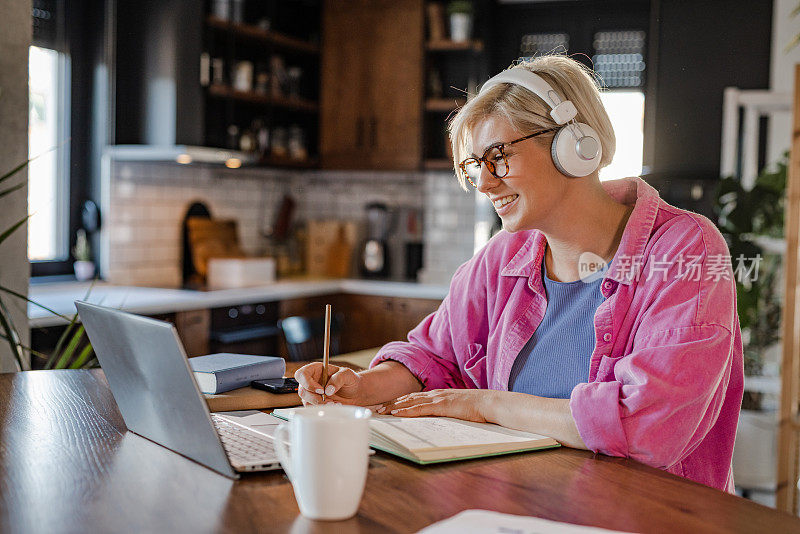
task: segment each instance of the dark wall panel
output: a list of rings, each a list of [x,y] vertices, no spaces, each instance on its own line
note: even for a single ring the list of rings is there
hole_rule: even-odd
[[[645,125],[645,164],[653,173],[678,177],[715,179],[719,173],[723,89],[729,85],[747,89],[763,89],[769,87],[769,67],[772,15],[772,0],[577,0],[496,5],[496,14],[491,25],[491,71],[495,73],[508,66],[519,54],[520,38],[528,32],[566,32],[570,34],[569,54],[592,54],[592,36],[596,31],[611,29],[646,29],[649,33]],[[579,55],[575,58],[590,64],[585,56]]]
[[[577,0],[549,2],[498,4],[496,15],[492,17],[492,65],[494,73],[509,66],[519,55],[520,42],[523,35],[535,33],[564,32],[570,34],[569,54],[584,54],[575,57],[589,66],[592,49],[592,41],[595,32],[606,30],[647,30],[649,23],[649,0]]]
[[[657,80],[654,90],[655,108],[647,120],[652,120],[652,138],[646,138],[652,157],[651,165],[653,172],[714,178],[719,175],[723,89],[732,85],[744,89],[767,89],[769,84],[772,0],[664,0],[652,3],[658,27],[656,52]]]

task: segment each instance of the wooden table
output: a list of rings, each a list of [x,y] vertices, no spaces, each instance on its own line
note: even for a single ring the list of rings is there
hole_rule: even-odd
[[[372,459],[365,493],[357,516],[345,522],[314,522],[301,518],[289,482],[281,472],[246,475],[236,483],[126,430],[101,371],[37,371],[0,375],[0,532],[334,532],[338,533],[411,532],[466,509],[481,508],[634,532],[800,532],[800,519],[627,460],[597,456],[590,452],[562,449],[422,467],[379,453]]]

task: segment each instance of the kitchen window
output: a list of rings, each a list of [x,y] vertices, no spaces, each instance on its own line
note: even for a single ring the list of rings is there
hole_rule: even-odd
[[[610,0],[602,2],[579,0],[568,2],[521,2],[514,0],[500,0],[497,4],[493,25],[495,66],[494,73],[506,68],[514,58],[527,58],[553,53],[565,54],[593,69],[603,89],[601,98],[611,121],[617,140],[615,155],[610,165],[600,170],[600,180],[608,180],[631,176],[640,176],[644,171],[644,114],[646,97],[653,96],[648,93],[648,71],[652,72],[648,46],[651,19],[650,2],[642,0]]]
[[[605,30],[594,33],[592,62],[595,71],[607,89],[601,93],[601,99],[612,123],[616,138],[616,151],[611,164],[599,171],[600,180],[606,180],[641,175],[643,170],[643,142],[645,66],[646,32],[642,30],[623,30],[609,31]]]
[[[93,37],[91,21],[83,21],[86,12],[96,12],[100,6],[92,0],[62,0],[32,0],[32,45],[29,50],[29,156],[35,158],[28,167],[28,201],[30,218],[28,224],[28,256],[33,277],[73,275],[73,263],[70,250],[79,226],[80,205],[85,199],[90,187],[88,161],[91,144],[89,115],[92,99],[91,86],[92,74],[91,45]]]
[[[594,34],[592,65],[604,88],[601,99],[612,123],[617,142],[615,154],[612,163],[599,171],[600,181],[641,175],[643,170],[643,143],[645,58],[646,31],[638,30],[627,31],[599,31]],[[529,33],[522,36],[520,44],[520,57],[530,58],[553,53],[568,53],[570,44],[569,34],[565,32],[547,32],[543,33]]]
[[[609,180],[632,176],[640,176],[643,171],[643,156],[644,92],[640,90],[613,90],[601,92],[601,99],[608,114],[616,136],[616,150],[612,162],[600,170],[599,177],[601,181]]]
[[[32,261],[42,261],[67,260],[69,256],[69,170],[67,145],[68,133],[68,61],[64,53],[44,47],[31,46],[29,50],[29,157],[34,158],[28,166],[28,210],[30,217],[28,224],[28,258]]]

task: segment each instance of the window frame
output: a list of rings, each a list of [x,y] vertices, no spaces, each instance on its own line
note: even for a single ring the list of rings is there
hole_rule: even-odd
[[[90,185],[89,173],[90,121],[92,87],[91,83],[90,38],[90,29],[80,16],[82,2],[70,2],[72,9],[68,9],[65,2],[61,0],[57,4],[61,11],[59,37],[54,46],[36,42],[31,45],[58,50],[64,54],[59,67],[64,70],[59,75],[64,84],[59,99],[59,104],[64,112],[59,121],[60,136],[65,141],[58,146],[58,156],[57,163],[63,179],[60,188],[68,187],[67,200],[67,227],[59,232],[62,243],[66,241],[67,257],[63,259],[29,261],[32,282],[41,281],[42,277],[57,277],[61,279],[74,279],[74,258],[72,252],[77,230],[82,226],[80,218],[81,204],[88,196]]]

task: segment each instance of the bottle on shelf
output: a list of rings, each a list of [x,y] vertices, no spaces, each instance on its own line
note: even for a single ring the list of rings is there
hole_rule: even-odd
[[[227,127],[227,148],[234,150],[238,150],[239,144],[239,128],[236,124],[232,124]]]
[[[301,161],[308,159],[308,153],[305,141],[305,134],[302,128],[297,125],[293,125],[289,128],[288,149],[289,157],[294,160]]]
[[[211,77],[213,85],[222,85],[225,83],[224,68],[224,60],[221,58],[212,58],[212,75]]]
[[[271,155],[276,158],[285,158],[288,152],[287,141],[287,130],[283,127],[275,127],[272,132]]]
[[[271,73],[270,78],[271,84],[271,93],[273,97],[281,97],[284,93],[284,88],[286,81],[286,71],[283,57],[274,53],[270,59]]]
[[[238,91],[247,92],[251,91],[253,88],[253,62],[244,60],[236,62],[233,78],[233,88]]]
[[[263,62],[259,62],[256,68],[255,81],[255,85],[254,90],[258,93],[263,95],[267,93],[269,89],[269,73],[266,64]]]

